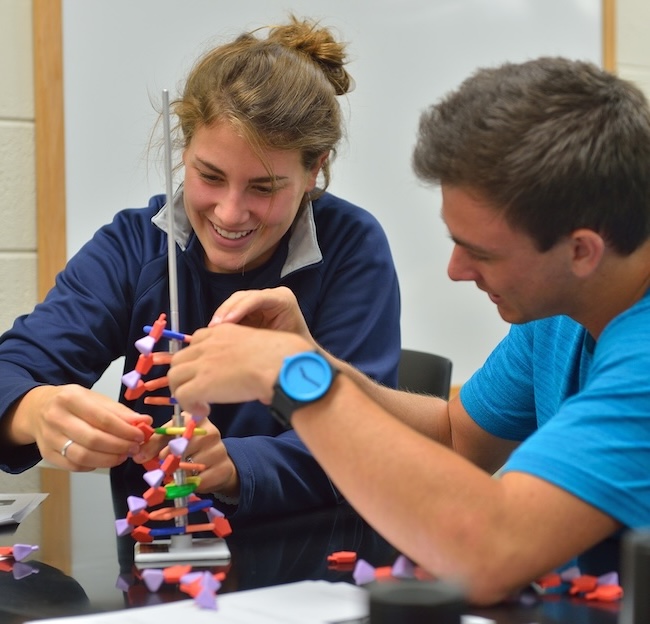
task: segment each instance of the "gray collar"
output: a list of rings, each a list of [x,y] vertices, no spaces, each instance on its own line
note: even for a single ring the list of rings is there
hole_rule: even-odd
[[[299,213],[292,226],[288,247],[287,258],[281,272],[281,278],[300,269],[322,261],[322,253],[319,247],[318,242],[312,204],[311,200]],[[182,184],[173,197],[172,206],[173,212],[175,241],[184,252],[193,231],[184,207],[183,196],[183,189]],[[168,202],[150,219],[154,225],[164,232],[168,234]]]

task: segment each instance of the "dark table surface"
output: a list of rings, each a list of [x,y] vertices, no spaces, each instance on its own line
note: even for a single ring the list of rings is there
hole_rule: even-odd
[[[351,569],[331,569],[326,557],[336,551],[351,550],[374,566],[392,565],[398,553],[378,535],[348,507],[342,506],[243,526],[234,525],[232,534],[227,540],[232,555],[229,564],[222,568],[227,574],[221,593],[305,580],[353,581]],[[93,546],[73,553],[73,574],[69,575],[39,561],[38,550],[22,563],[37,572],[17,578],[29,570],[25,568],[17,575],[7,570],[0,571],[0,624],[12,624],[40,618],[96,612],[157,604],[189,597],[174,586],[164,585],[157,593],[150,592],[139,578],[132,564],[133,546],[131,540],[110,535],[100,535]],[[532,600],[517,600],[491,608],[468,608],[467,612],[493,619],[499,624],[563,623],[578,624],[613,624],[617,622],[620,604],[600,603],[561,595],[531,596]],[[0,531],[0,545],[22,544],[21,534],[30,521],[29,516],[21,526]],[[616,560],[615,547],[607,546],[605,559]],[[100,580],[88,591],[87,584],[90,577]],[[610,571],[610,562],[600,564],[604,571]]]

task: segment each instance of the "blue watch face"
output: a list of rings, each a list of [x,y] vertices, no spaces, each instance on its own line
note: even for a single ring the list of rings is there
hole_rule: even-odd
[[[307,352],[286,358],[281,372],[279,381],[285,393],[294,400],[307,402],[317,400],[328,390],[332,382],[333,372],[328,362],[321,355],[314,352]]]

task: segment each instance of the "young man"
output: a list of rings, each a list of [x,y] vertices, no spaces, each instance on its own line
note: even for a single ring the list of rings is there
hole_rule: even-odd
[[[413,162],[418,176],[442,187],[442,215],[455,246],[447,269],[452,280],[471,280],[490,297],[512,329],[483,366],[448,404],[437,398],[407,394],[380,387],[327,353],[327,361],[342,374],[331,374],[309,351],[317,348],[288,289],[237,293],[217,311],[211,327],[195,333],[191,346],[175,356],[170,375],[172,391],[186,410],[207,414],[207,403],[260,399],[291,424],[350,503],[395,546],[437,576],[461,582],[474,603],[492,603],[590,548],[622,528],[650,525],[650,165],[650,110],[644,96],[632,85],[589,64],[558,58],[544,58],[479,71],[422,116]]]

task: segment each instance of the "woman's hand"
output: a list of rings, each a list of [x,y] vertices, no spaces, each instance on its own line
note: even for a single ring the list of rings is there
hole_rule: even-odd
[[[211,493],[218,492],[229,497],[237,497],[239,493],[240,482],[238,473],[224,445],[219,429],[206,418],[196,425],[204,430],[205,434],[196,434],[192,436],[184,453],[185,461],[191,460],[193,464],[206,466],[198,471],[201,480],[197,489],[197,493]],[[164,460],[170,453],[168,436],[155,434],[142,448],[141,452],[133,459],[138,463],[143,463],[155,457]],[[191,417],[188,413],[183,414],[185,422]],[[170,427],[174,424],[171,421],[164,426]]]
[[[43,458],[51,464],[74,471],[88,471],[98,468],[109,468],[122,463],[128,456],[137,454],[145,436],[137,427],[138,423],[151,424],[151,417],[136,413],[118,402],[98,393],[78,385],[71,384],[60,386],[41,386],[33,389],[24,396],[12,412],[3,419],[2,428],[5,440],[17,445],[36,443]]]

